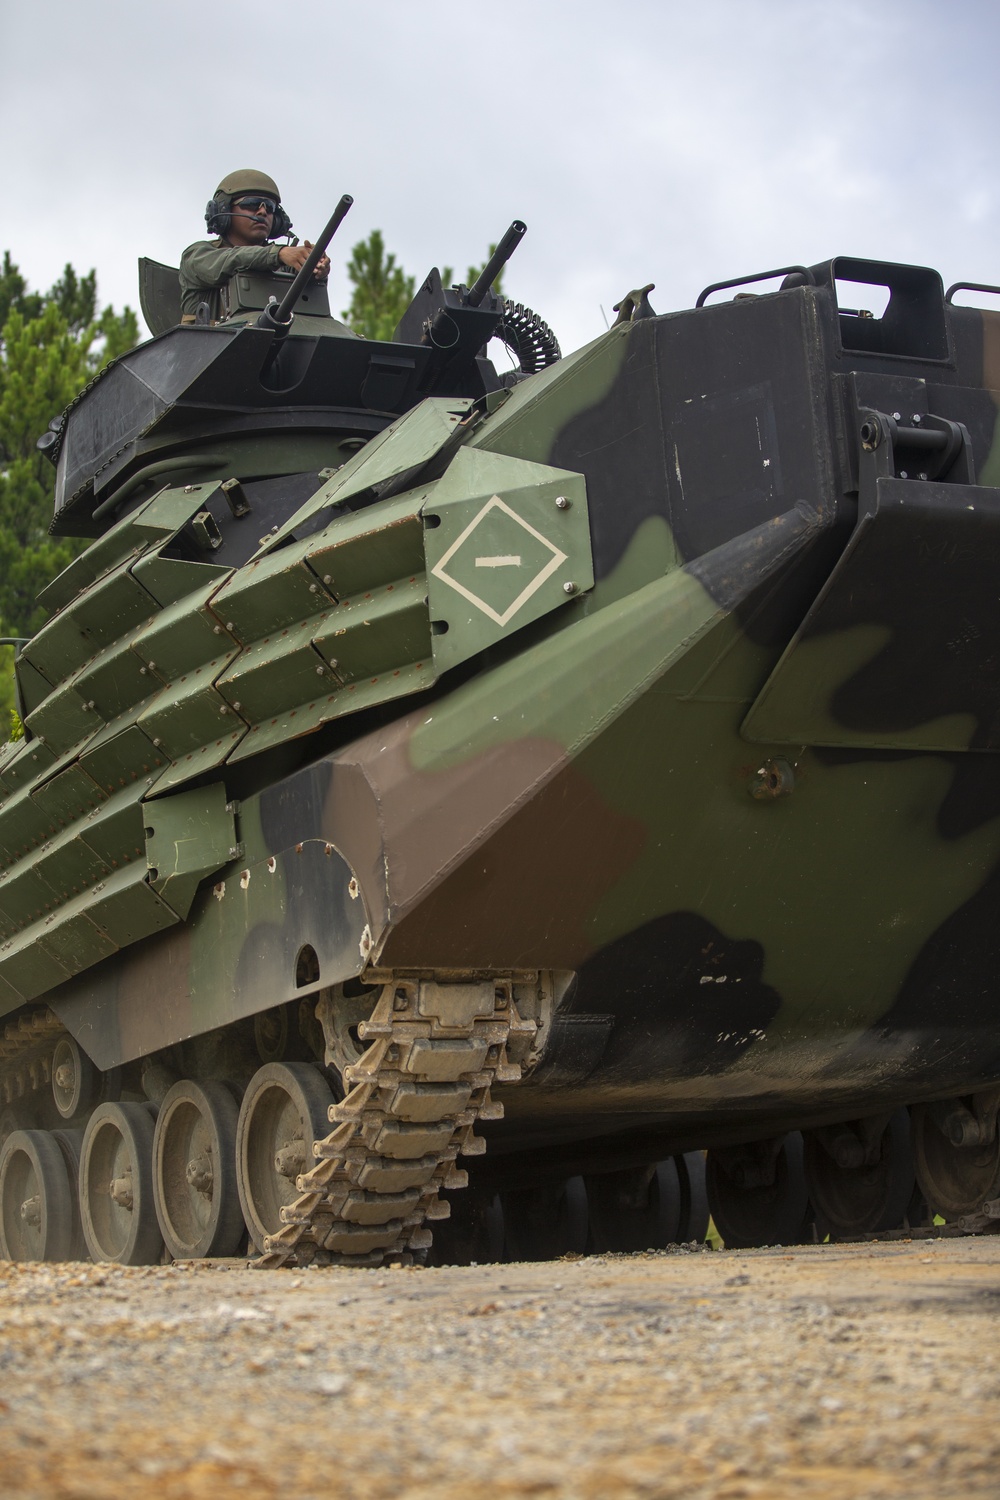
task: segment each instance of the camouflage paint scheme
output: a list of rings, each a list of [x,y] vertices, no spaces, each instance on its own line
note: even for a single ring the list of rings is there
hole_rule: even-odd
[[[421,350],[360,451],[337,445],[375,419],[331,408],[319,421],[329,448],[292,465],[289,408],[235,423],[216,478],[166,488],[126,515],[52,587],[53,619],[20,657],[29,740],[2,756],[0,1009],[42,996],[103,1068],[366,971],[562,971],[570,980],[533,1073],[505,1094],[507,1121],[489,1128],[492,1152],[546,1142],[568,1153],[734,1140],[968,1090],[1000,1078],[995,903],[1000,855],[994,608],[1000,533],[1000,315],[946,304],[936,272],[842,260],[777,293],[628,322],[514,388],[418,400]],[[53,875],[42,823],[47,789],[82,769],[99,790],[110,765],[101,813],[123,795],[122,869],[85,832],[95,806],[66,791],[79,891]],[[174,341],[170,363],[218,389],[264,364],[269,334],[246,330],[174,330],[121,363]],[[316,339],[310,366],[298,351],[296,400],[306,407],[343,352],[359,390],[402,347]],[[164,426],[181,455],[212,425],[184,429],[176,392],[138,435],[115,434],[118,483],[142,474]],[[132,870],[147,904],[131,928],[95,914],[101,883]],[[833,280],[884,282],[892,296],[881,320],[837,310]],[[234,519],[218,491],[223,471],[242,475],[255,517]],[[91,529],[100,486],[90,480],[58,496]],[[196,561],[190,526],[208,510],[223,541]],[[59,465],[68,473],[87,400],[71,414]],[[296,957],[311,946],[319,976],[302,981]]]

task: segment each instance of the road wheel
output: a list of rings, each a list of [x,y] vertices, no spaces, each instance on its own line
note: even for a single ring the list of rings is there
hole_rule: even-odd
[[[713,1149],[707,1153],[706,1178],[707,1194],[712,1217],[726,1248],[747,1248],[772,1244],[793,1244],[801,1242],[810,1209],[803,1164],[802,1135],[794,1131],[780,1142],[760,1143],[751,1148]]]
[[[1000,1130],[994,1130],[993,1139],[985,1143],[957,1144],[945,1134],[941,1123],[947,1116],[947,1107],[919,1105],[911,1110],[911,1129],[916,1178],[931,1208],[948,1221],[978,1212],[984,1201],[1000,1196]],[[954,1100],[955,1111],[963,1116],[968,1113],[960,1101]]]
[[[451,1209],[449,1218],[433,1223],[433,1245],[427,1261],[433,1265],[462,1265],[495,1263],[503,1260],[505,1231],[502,1206],[498,1195],[484,1196],[469,1188],[443,1194]]]
[[[0,1153],[0,1256],[11,1261],[65,1261],[71,1258],[73,1223],[73,1202],[66,1165],[60,1147],[48,1131],[20,1130],[9,1135]]]
[[[98,1072],[91,1061],[72,1037],[62,1036],[56,1044],[51,1065],[51,1084],[54,1103],[60,1117],[66,1122],[86,1114],[99,1095],[100,1085]]]
[[[30,1112],[23,1107],[19,1101],[17,1105],[9,1105],[0,1110],[0,1150],[10,1135],[17,1131],[35,1128],[36,1123],[32,1118]]]
[[[245,1231],[237,1183],[236,1164],[236,1137],[239,1108],[228,1088],[220,1082],[197,1083],[183,1079],[170,1088],[160,1106],[155,1127],[153,1148],[155,1209],[166,1248],[176,1260],[234,1255]]]
[[[80,1165],[80,1210],[84,1238],[94,1261],[134,1265],[157,1264],[161,1258],[163,1243],[155,1212],[153,1182],[154,1114],[151,1105],[131,1103],[102,1103],[90,1117],[82,1143]]]
[[[811,1201],[817,1213],[819,1234],[846,1237],[883,1232],[901,1226],[914,1191],[915,1179],[910,1140],[910,1120],[906,1108],[895,1111],[878,1140],[876,1160],[870,1162],[851,1160],[864,1152],[863,1125],[842,1127],[837,1133],[821,1130],[810,1132],[805,1137],[805,1172]]]
[[[237,1184],[243,1215],[257,1250],[263,1251],[265,1238],[281,1230],[280,1210],[300,1197],[295,1179],[315,1165],[312,1144],[329,1133],[328,1109],[335,1099],[327,1083],[315,1067],[305,1063],[274,1063],[263,1065],[249,1083],[239,1114],[236,1139]]]
[[[675,1157],[681,1195],[681,1212],[678,1237],[682,1243],[703,1243],[707,1236],[710,1219],[706,1182],[706,1157],[703,1151],[691,1151]]]
[[[563,1182],[507,1191],[501,1194],[508,1260],[541,1261],[572,1253],[585,1254],[588,1237],[588,1209],[586,1188],[582,1177],[577,1176]]]
[[[72,1232],[69,1258],[74,1261],[88,1261],[90,1257],[83,1233],[79,1200],[79,1168],[85,1130],[60,1128],[52,1131],[53,1138],[60,1147],[68,1174],[72,1201]]]
[[[588,1176],[586,1182],[592,1247],[597,1253],[639,1251],[663,1247],[678,1242],[682,1207],[681,1190],[677,1167],[673,1158],[638,1168]]]

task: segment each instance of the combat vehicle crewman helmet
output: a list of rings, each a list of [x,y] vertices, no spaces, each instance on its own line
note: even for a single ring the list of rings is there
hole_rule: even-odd
[[[231,224],[231,209],[234,199],[244,194],[258,193],[273,200],[276,206],[269,238],[275,239],[289,234],[292,227],[290,219],[281,206],[281,195],[276,183],[268,174],[252,169],[239,169],[224,177],[206,206],[205,217],[209,232],[225,237]]]

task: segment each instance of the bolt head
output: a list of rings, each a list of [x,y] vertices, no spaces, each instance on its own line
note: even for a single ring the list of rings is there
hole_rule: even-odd
[[[568,581],[563,584],[563,590],[566,595],[573,595],[577,590],[577,585],[573,581]]]
[[[556,497],[555,502],[556,507],[562,510],[568,509],[570,505],[570,500],[565,496],[561,495]]]

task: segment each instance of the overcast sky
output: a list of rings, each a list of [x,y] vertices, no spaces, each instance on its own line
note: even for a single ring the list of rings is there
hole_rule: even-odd
[[[700,0],[504,0],[488,5],[437,0],[335,0],[296,6],[261,0],[163,0],[147,7],[134,0],[0,0],[0,101],[5,187],[0,236],[33,286],[48,286],[69,259],[81,270],[96,266],[102,300],[137,305],[136,260],[142,253],[175,265],[183,246],[204,234],[203,206],[221,177],[238,166],[255,166],[275,176],[300,236],[314,238],[343,191],[356,202],[332,249],[334,309],[346,307],[345,260],[353,243],[378,226],[406,269],[420,277],[436,262],[463,270],[518,216],[529,230],[508,271],[507,291],[545,316],[568,351],[603,330],[603,314],[631,288],[652,280],[657,311],[689,306],[706,283],[743,273],[844,254],[933,265],[946,278],[1000,282],[1000,199],[997,186],[999,5],[996,0]]]

